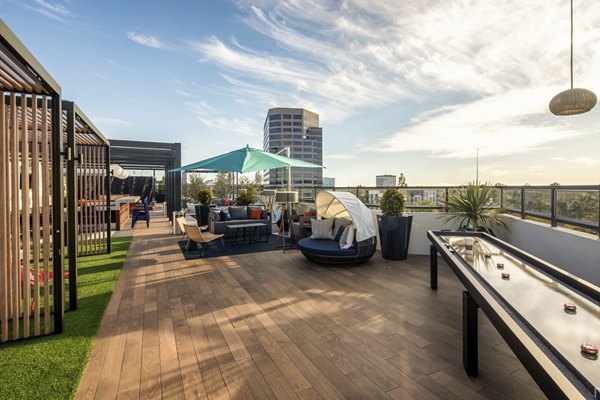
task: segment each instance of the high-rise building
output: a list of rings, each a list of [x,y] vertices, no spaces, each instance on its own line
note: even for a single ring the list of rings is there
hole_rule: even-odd
[[[331,187],[331,188],[335,187],[335,178],[333,177],[323,177],[323,182],[322,186],[325,187]]]
[[[321,166],[323,162],[322,149],[322,130],[319,126],[319,115],[306,109],[298,108],[277,108],[269,109],[264,125],[264,133],[263,150],[285,155],[284,150],[287,146],[290,150],[290,157],[317,164]],[[303,187],[322,186],[323,181],[321,168],[292,168],[291,177],[293,187]],[[267,171],[264,176],[264,185],[275,186],[282,186],[287,185],[287,173],[286,168],[278,168]]]
[[[376,178],[376,187],[395,187],[396,185],[396,181],[397,177],[394,175],[377,175]]]

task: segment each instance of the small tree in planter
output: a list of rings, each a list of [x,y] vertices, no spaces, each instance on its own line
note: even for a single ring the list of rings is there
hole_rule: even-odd
[[[208,225],[208,217],[210,210],[210,205],[213,198],[213,194],[211,189],[207,188],[201,188],[197,193],[197,198],[200,204],[200,206],[196,208],[199,209],[199,213],[197,212],[196,218],[197,218],[199,226]]]
[[[479,185],[470,183],[463,188],[453,193],[445,204],[448,209],[448,214],[440,217],[447,222],[458,222],[460,227],[469,226],[475,231],[483,231],[494,235],[492,227],[496,226],[508,229],[507,225],[502,219],[498,210],[491,207],[495,193],[495,188],[488,184]]]
[[[412,222],[412,216],[402,216],[406,209],[406,205],[404,197],[400,191],[394,188],[390,188],[385,191],[380,203],[382,214],[379,227],[382,252],[382,256],[387,259],[396,260],[403,260],[407,258]]]
[[[246,191],[238,194],[237,198],[235,200],[235,204],[238,206],[247,206],[254,203],[256,201],[257,197],[252,191]]]

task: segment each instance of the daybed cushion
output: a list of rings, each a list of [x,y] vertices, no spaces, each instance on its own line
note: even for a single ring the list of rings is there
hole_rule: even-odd
[[[334,240],[340,240],[340,238],[344,231],[344,228],[352,224],[352,220],[339,218],[334,218],[334,222],[333,231]]]
[[[301,251],[305,251],[308,253],[315,253],[320,255],[329,256],[355,256],[357,253],[357,249],[355,245],[348,249],[340,249],[339,243],[333,240],[316,240],[308,238],[304,238],[298,242],[298,246]]]
[[[311,219],[312,231],[311,239],[333,239],[333,235],[332,231],[333,225],[333,219],[319,220]]]

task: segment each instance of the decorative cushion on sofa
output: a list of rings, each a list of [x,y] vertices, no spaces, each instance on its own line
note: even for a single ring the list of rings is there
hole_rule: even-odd
[[[220,209],[213,208],[213,209],[209,210],[211,211],[211,215],[214,217],[214,221],[219,222],[217,221],[221,221],[221,216]]]
[[[223,199],[223,206],[231,206],[232,202],[232,200],[230,199]]]
[[[348,249],[352,246],[354,242],[355,230],[354,225],[350,225],[343,228],[343,232],[339,240],[339,245],[340,249]]]
[[[228,221],[232,219],[232,217],[230,214],[229,210],[221,210],[220,213],[221,221]]]
[[[261,209],[257,208],[249,208],[250,212],[250,219],[254,219],[257,220],[261,219]]]
[[[261,210],[260,219],[268,219],[269,217],[269,210],[265,209],[263,209]]]
[[[333,234],[332,230],[333,226],[333,219],[318,220],[314,219],[311,219],[312,231],[311,239],[329,239],[329,240],[333,239]]]
[[[230,208],[229,206],[229,212],[231,216],[231,219],[238,220],[243,220],[248,219],[248,213],[247,208],[246,206],[242,206],[238,207],[231,206]]]

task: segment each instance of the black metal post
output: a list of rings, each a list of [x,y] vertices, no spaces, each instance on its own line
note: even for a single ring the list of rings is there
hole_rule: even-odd
[[[64,305],[63,250],[64,246],[63,221],[64,217],[63,198],[63,179],[64,163],[63,165],[62,114],[61,99],[59,94],[52,95],[51,111],[52,119],[51,123],[52,131],[52,216],[53,257],[52,255],[54,281],[54,333],[62,333],[63,329]]]
[[[478,306],[470,294],[466,290],[463,293],[463,365],[466,371],[469,376],[478,377]]]
[[[551,205],[550,203],[551,211],[550,221],[552,227],[556,227],[557,226],[556,215],[556,192],[555,188],[551,188],[550,191],[551,191],[550,196],[551,194]]]
[[[437,250],[434,245],[430,245],[430,285],[431,289],[436,290],[437,290],[438,286],[438,282],[437,269],[438,265],[437,260]]]
[[[77,194],[76,163],[74,155],[77,150],[75,140],[75,114],[74,103],[69,101],[63,101],[62,104],[66,113],[66,124],[67,146],[66,150],[67,184],[67,245],[68,259],[69,281],[69,310],[77,310],[77,255],[78,249],[77,220],[77,207],[78,209]]]
[[[521,187],[521,219],[525,219],[525,187]]]
[[[448,204],[449,196],[449,189],[447,186],[445,189],[445,212],[448,212],[449,210]]]

